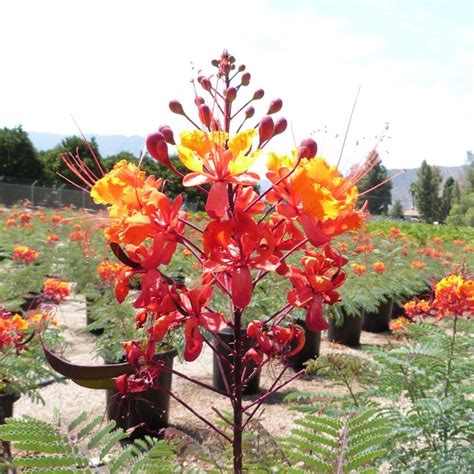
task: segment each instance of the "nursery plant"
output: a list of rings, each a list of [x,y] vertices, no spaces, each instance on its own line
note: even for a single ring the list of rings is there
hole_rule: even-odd
[[[323,306],[335,304],[340,298],[338,289],[344,283],[346,258],[330,245],[334,237],[361,226],[365,213],[355,208],[359,196],[355,184],[379,161],[375,149],[345,177],[317,153],[317,143],[309,138],[285,156],[264,150],[273,138],[287,130],[286,118],[272,119],[283,108],[281,99],[272,99],[264,116],[256,121],[254,104],[265,96],[262,88],[242,98],[251,78],[244,65],[237,65],[234,57],[225,51],[213,64],[215,71],[211,76],[200,75],[193,82],[197,119],[176,100],[170,101],[170,110],[189,122],[193,128],[180,133],[177,141],[170,126],[163,126],[147,137],[147,149],[151,156],[182,178],[183,186],[196,188],[205,194],[207,221],[203,227],[193,223],[182,209],[182,195],[171,201],[166,194],[166,183],[158,176],[147,176],[133,163],[121,161],[105,175],[96,159],[97,169],[91,169],[72,153],[62,157],[78,180],[76,184],[89,192],[96,203],[107,205],[109,220],[103,234],[123,267],[115,285],[116,299],[121,303],[129,296],[130,282],[139,277],[139,293],[134,299],[137,325],[144,329],[145,340],[136,340],[125,344],[125,356],[136,372],[118,377],[115,382],[123,394],[139,393],[150,388],[167,391],[156,382],[158,374],[166,370],[228,398],[231,411],[230,417],[216,410],[217,415],[231,427],[230,435],[173,392],[168,393],[232,446],[234,473],[243,471],[242,436],[246,427],[265,400],[304,372],[283,378],[289,367],[288,358],[299,351],[304,343],[304,331],[293,321],[292,310],[304,309],[307,328],[320,332],[329,326],[323,316]],[[184,360],[191,362],[198,358],[204,345],[209,346],[219,359],[221,372],[230,371],[231,379],[223,391],[168,368],[154,358],[155,346],[170,334],[184,328]],[[274,312],[244,324],[245,313],[263,279],[270,275],[288,283],[280,305]],[[184,250],[194,258],[201,277],[192,287],[174,282],[167,269],[176,253]],[[269,389],[254,401],[246,402],[241,395],[258,370],[272,362],[280,362],[279,371]],[[184,175],[169,160],[169,146],[175,146],[180,160],[190,172]],[[258,186],[262,179],[253,165],[265,165],[271,186],[264,192]],[[227,299],[227,312],[214,310],[213,303],[219,294]],[[219,336],[219,331],[227,327],[233,332],[233,342],[226,343]],[[230,360],[217,350],[216,345],[224,345]],[[244,338],[250,338],[252,347],[245,349]]]

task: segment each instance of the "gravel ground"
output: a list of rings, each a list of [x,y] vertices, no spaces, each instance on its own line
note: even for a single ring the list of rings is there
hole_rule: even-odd
[[[32,415],[45,420],[52,420],[54,408],[59,410],[64,419],[70,420],[83,411],[96,414],[103,413],[105,419],[105,393],[101,390],[92,390],[77,385],[70,381],[63,383],[55,383],[41,389],[40,393],[44,400],[44,405],[35,404],[23,396],[15,405],[15,416]],[[61,324],[65,326],[64,335],[71,344],[67,349],[66,354],[69,360],[82,364],[95,363],[99,362],[94,358],[94,336],[77,332],[86,325],[85,305],[82,297],[74,297],[62,304],[58,310],[57,316]],[[323,380],[315,378],[301,378],[292,382],[280,392],[268,399],[264,404],[260,421],[267,430],[274,435],[284,435],[290,431],[293,420],[299,416],[297,412],[289,410],[287,405],[279,403],[285,394],[295,390],[335,392],[340,394],[341,388],[328,388]],[[225,411],[231,408],[226,398],[175,376],[173,380],[173,391],[205,417],[214,420],[216,416],[211,407]],[[185,374],[196,378],[205,383],[212,384],[212,351],[206,347],[198,360],[192,363],[179,362],[176,358],[174,368]],[[170,425],[187,432],[195,430],[202,433],[203,424],[175,400],[171,400],[170,415]],[[364,356],[362,351],[329,343],[324,335],[321,345],[321,354],[329,351],[340,350]],[[362,344],[385,344],[389,336],[363,332],[361,340]],[[268,388],[271,384],[275,374],[279,374],[278,367],[270,367],[263,371],[261,378],[261,389]],[[295,373],[289,369],[281,381],[286,380]],[[256,396],[250,396],[245,399],[250,400]]]

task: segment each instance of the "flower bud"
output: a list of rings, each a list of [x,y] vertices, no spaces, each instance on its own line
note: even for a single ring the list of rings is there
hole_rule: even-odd
[[[237,94],[237,90],[233,87],[230,87],[226,90],[225,95],[227,100],[231,103],[235,100]]]
[[[176,100],[173,100],[169,102],[169,107],[172,112],[176,114],[183,115],[185,115],[184,110],[180,102]]]
[[[274,127],[274,132],[273,136],[275,136],[282,133],[286,130],[287,126],[287,120],[283,117],[281,117],[275,122]]]
[[[208,128],[210,128],[210,125],[213,119],[212,114],[210,108],[205,104],[201,104],[198,108],[199,117],[202,123]]]
[[[309,158],[310,151],[308,147],[304,146],[300,146],[298,149],[298,151],[297,155],[298,159],[305,158]]]
[[[260,121],[258,128],[259,138],[260,143],[259,146],[263,143],[268,140],[273,136],[274,130],[274,124],[273,119],[269,116],[264,116]]]
[[[216,67],[219,67],[220,63],[220,61],[216,59],[213,59],[211,62],[212,65]]]
[[[228,60],[230,64],[236,63],[235,62],[235,57],[231,55],[231,56],[228,57]]]
[[[198,107],[203,104],[205,103],[204,98],[203,98],[199,96],[195,96],[194,101],[196,106]]]
[[[199,76],[198,80],[200,84],[203,89],[209,92],[211,89],[211,83],[209,79],[203,76]]]
[[[242,74],[241,79],[241,85],[243,86],[247,86],[250,82],[251,74],[249,72],[245,72],[247,73]]]
[[[242,64],[242,65],[239,66],[238,71],[239,72],[243,72],[246,68],[246,66]]]
[[[252,100],[259,100],[264,97],[264,90],[262,89],[258,89],[258,90],[254,92],[254,94],[252,98]]]
[[[159,162],[168,167],[172,167],[169,159],[168,148],[165,139],[164,135],[159,131],[148,135],[146,142],[146,147],[150,155]]]
[[[278,99],[274,99],[270,104],[267,114],[272,114],[276,113],[280,111],[283,105],[283,103],[281,99],[277,98]]]
[[[308,158],[313,158],[316,156],[317,152],[317,143],[311,138],[306,138],[301,141],[300,146],[301,147],[305,147],[308,149],[308,153],[306,155],[302,155],[303,157]]]
[[[246,119],[248,119],[254,116],[255,112],[255,111],[254,107],[250,106],[245,109],[245,115]]]
[[[168,144],[174,145],[176,144],[174,138],[173,132],[171,128],[167,125],[162,125],[159,127],[159,131],[163,136],[165,140]]]

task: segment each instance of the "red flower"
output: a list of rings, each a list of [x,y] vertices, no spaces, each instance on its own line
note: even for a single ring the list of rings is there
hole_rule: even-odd
[[[263,225],[257,225],[250,216],[242,213],[236,213],[235,219],[227,221],[213,221],[205,228],[203,240],[204,251],[208,258],[205,264],[206,271],[215,273],[224,272],[230,272],[232,301],[237,308],[244,308],[250,303],[252,292],[252,280],[250,268],[254,268],[271,271],[276,270],[280,263],[278,258],[274,253],[274,239],[272,233],[268,227]]]
[[[294,267],[291,268],[290,279],[294,287],[288,294],[288,301],[292,306],[305,308],[307,309],[306,324],[309,329],[316,332],[326,330],[329,326],[323,317],[323,312],[322,307],[323,303],[332,304],[340,300],[340,295],[335,290],[344,283],[346,275],[340,268],[347,263],[347,259],[341,255],[335,254],[329,246],[326,246],[324,255],[315,252],[307,251],[302,258],[302,262],[304,266],[304,271]]]

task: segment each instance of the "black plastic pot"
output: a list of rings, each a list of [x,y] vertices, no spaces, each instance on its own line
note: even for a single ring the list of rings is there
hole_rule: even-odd
[[[390,299],[385,302],[380,304],[377,311],[372,313],[365,313],[363,319],[363,324],[362,329],[369,332],[378,333],[385,332],[390,330],[389,325],[392,315],[394,300]]]
[[[338,343],[352,347],[360,345],[360,337],[362,329],[363,312],[361,315],[353,316],[344,315],[343,320],[341,325],[336,325],[336,318],[329,318],[328,341]]]
[[[304,320],[298,318],[295,322],[304,329],[305,335],[305,343],[303,347],[299,352],[288,359],[291,367],[296,371],[300,371],[301,369],[305,368],[305,362],[319,356],[320,352],[321,332],[314,332],[308,329]]]
[[[135,427],[130,437],[133,439],[139,438],[149,435],[157,436],[159,431],[168,426],[169,416],[170,395],[160,390],[148,390],[144,392],[123,396],[115,389],[106,389],[106,404],[107,416],[109,420],[116,420],[117,426],[127,430]],[[165,360],[165,367],[169,368],[173,368],[173,360],[177,353],[175,349],[156,355],[156,360]],[[172,373],[164,370],[160,374],[158,380],[160,385],[171,391],[172,379]]]
[[[31,293],[25,296],[24,295],[25,302],[20,305],[21,310],[24,312],[37,309],[39,306],[43,301],[43,294],[41,293],[35,292],[31,292]]]
[[[20,394],[0,394],[0,424],[5,424],[5,419],[13,416],[13,407],[15,402],[20,398]],[[5,441],[1,441],[0,446],[0,467],[3,459],[8,460],[11,456],[11,451],[10,442]]]
[[[218,356],[213,353],[213,387],[226,392],[226,382],[230,388],[233,384],[233,378],[229,366],[226,362],[221,361],[222,372],[224,373],[224,378],[219,366]],[[229,352],[225,345],[219,342],[219,339],[232,348],[234,344],[234,332],[230,327],[217,332],[214,346],[219,353],[227,360],[233,364],[233,356]],[[250,395],[258,392],[260,384],[260,370],[258,370],[243,390],[243,395]],[[252,339],[246,336],[246,329],[242,329],[241,333],[243,340],[243,348],[241,356],[252,347]],[[252,374],[257,365],[251,361],[246,364],[246,375]]]

